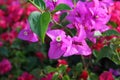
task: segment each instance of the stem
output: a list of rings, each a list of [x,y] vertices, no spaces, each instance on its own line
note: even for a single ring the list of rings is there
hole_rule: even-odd
[[[72,32],[67,28],[65,26],[64,28],[62,24],[61,26],[61,24],[57,22],[52,18],[53,23],[60,26],[60,27],[65,29],[72,37],[74,36]],[[52,16],[53,16],[53,15],[52,14]]]
[[[116,49],[115,51],[116,53],[119,61],[120,61],[120,57],[118,52],[117,51]]]
[[[73,38],[74,35],[69,29],[65,27],[64,29],[68,32],[69,32],[69,33]]]
[[[84,56],[81,56],[82,62],[83,62],[84,70],[87,70],[86,62],[85,61]]]
[[[32,1],[30,0],[27,1],[29,2],[33,5],[42,13],[45,11],[43,10],[37,5]]]
[[[76,4],[76,0],[73,0],[74,6],[75,8]]]

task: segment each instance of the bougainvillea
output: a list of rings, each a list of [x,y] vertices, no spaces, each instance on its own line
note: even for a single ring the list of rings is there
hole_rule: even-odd
[[[0,2],[0,80],[120,80],[120,67],[119,69],[120,62],[120,19],[119,21],[120,10],[119,6],[120,2],[115,0],[57,0],[23,0],[25,1],[17,0],[4,0]]]

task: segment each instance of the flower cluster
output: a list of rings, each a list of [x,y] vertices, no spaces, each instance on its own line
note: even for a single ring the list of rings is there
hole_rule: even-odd
[[[25,72],[20,76],[19,76],[17,80],[33,80],[34,78],[34,76],[26,72]]]
[[[91,50],[88,45],[87,46],[86,39],[92,40],[91,41],[94,43],[96,43],[96,37],[97,39],[100,35],[101,37],[101,33],[104,32],[109,29],[109,26],[106,25],[110,19],[111,16],[109,12],[109,7],[112,3],[112,1],[107,2],[106,0],[104,1],[95,0],[88,2],[87,0],[86,2],[78,1],[77,3],[73,3],[72,0],[70,0],[66,2],[66,0],[59,0],[55,1],[47,0],[46,3],[48,9],[53,10],[58,5],[62,3],[69,5],[72,9],[73,10],[67,11],[66,21],[67,20],[71,23],[65,26],[69,29],[74,29],[76,30],[76,34],[75,35],[71,37],[70,35],[66,34],[64,29],[59,29],[52,30],[54,29],[50,29],[47,31],[47,35],[51,38],[50,47],[48,54],[49,58],[52,59],[56,59],[61,57],[62,56],[66,57],[69,56],[76,55],[80,55],[87,56],[91,54]],[[65,11],[57,13],[55,13],[59,16]],[[55,18],[55,21],[57,17],[54,17],[53,17],[53,19]],[[60,22],[58,21],[57,21],[58,23]]]
[[[7,59],[3,59],[0,63],[0,75],[2,75],[10,71],[12,67],[11,62]]]
[[[116,28],[119,33],[120,31],[120,2],[118,1],[117,1],[113,3],[115,4],[110,7],[111,15],[111,21],[115,22],[117,24],[117,28]]]
[[[18,31],[18,30],[23,28],[25,27],[27,22],[26,21],[26,20],[28,16],[32,11],[37,10],[33,5],[28,4],[27,3],[25,7],[21,7],[22,5],[24,6],[24,4],[18,0],[14,1],[10,0],[7,1],[3,0],[4,1],[0,1],[0,41],[1,43],[8,42],[11,44],[12,44],[17,37]],[[4,6],[6,7],[3,7]]]

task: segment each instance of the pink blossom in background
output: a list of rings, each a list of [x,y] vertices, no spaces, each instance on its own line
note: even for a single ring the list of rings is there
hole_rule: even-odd
[[[106,71],[104,72],[99,76],[99,80],[114,80],[113,76],[111,72]]]
[[[5,18],[1,18],[0,21],[0,28],[5,29],[7,28],[7,23]]]
[[[36,7],[31,4],[28,4],[24,11],[25,11],[25,15],[28,16],[29,16],[31,12],[38,10]]]
[[[57,66],[64,65],[68,65],[68,62],[64,59],[58,59],[58,63]]]
[[[0,38],[4,41],[6,41],[12,44],[14,40],[15,40],[17,36],[17,32],[16,31],[13,31],[9,32],[5,32],[0,35]]]
[[[35,80],[35,77],[31,74],[27,73],[29,72],[25,72],[20,76],[19,76],[17,80]]]
[[[118,1],[114,2],[114,4],[111,8],[110,6],[110,11],[112,16],[111,17],[111,21],[116,22],[119,26],[120,24],[120,2]]]
[[[119,27],[118,25],[117,30],[120,34],[120,26]]]
[[[0,14],[1,12],[0,17],[0,28],[6,29],[7,28],[7,24],[6,20],[5,13],[4,11],[0,9]]]
[[[20,20],[21,16],[23,15],[24,9],[20,7],[22,6],[20,4],[18,5],[19,4],[16,4],[8,6],[8,10],[9,16],[8,14],[9,19],[11,19],[15,22],[19,20]],[[15,13],[15,14],[14,15],[14,13]]]
[[[0,47],[2,47],[3,46],[3,42],[1,40],[0,42]]]
[[[0,75],[2,75],[10,71],[12,68],[11,62],[7,59],[2,59],[2,61],[0,61]]]
[[[43,53],[39,52],[38,51],[35,55],[41,62],[45,59],[45,55]]]
[[[81,74],[80,75],[78,80],[87,80],[89,75],[87,70],[83,70]]]

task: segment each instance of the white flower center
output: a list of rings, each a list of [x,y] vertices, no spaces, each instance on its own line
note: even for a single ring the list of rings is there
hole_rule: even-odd
[[[57,42],[60,42],[61,41],[61,37],[59,36],[57,36],[56,39]]]
[[[102,35],[100,31],[95,31],[94,34],[95,37],[100,36]]]
[[[24,31],[24,35],[27,36],[28,34],[28,32],[26,31]]]
[[[57,0],[53,0],[53,2],[57,2]]]
[[[99,17],[100,16],[96,15],[95,18],[98,19]]]

